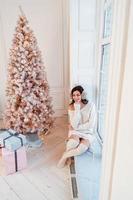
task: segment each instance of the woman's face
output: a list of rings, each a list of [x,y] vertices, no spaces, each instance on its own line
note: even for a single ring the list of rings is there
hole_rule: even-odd
[[[77,103],[81,102],[81,93],[80,92],[76,90],[76,91],[73,92],[72,96],[73,100]]]

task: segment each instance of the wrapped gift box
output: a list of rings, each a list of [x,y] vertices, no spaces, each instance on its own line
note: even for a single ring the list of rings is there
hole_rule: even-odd
[[[9,150],[10,150],[14,151],[18,149],[22,146],[27,144],[26,136],[22,135],[23,134],[18,134],[14,131],[10,129],[9,130],[3,131],[0,133],[0,143],[1,147],[4,147],[8,149]]]
[[[2,159],[4,167],[5,174],[8,175],[14,173],[27,167],[27,163],[26,150],[24,146],[18,149],[19,150],[12,151],[5,148],[2,148]]]

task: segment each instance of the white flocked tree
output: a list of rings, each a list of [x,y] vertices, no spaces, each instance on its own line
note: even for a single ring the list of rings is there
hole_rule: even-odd
[[[52,100],[49,94],[49,85],[47,79],[44,65],[42,61],[41,54],[38,48],[37,41],[32,31],[29,26],[28,22],[25,15],[20,15],[16,28],[13,41],[11,50],[10,51],[10,55],[8,67],[7,88],[7,102],[4,119],[5,119],[5,124],[6,128],[11,128],[20,133],[26,134],[31,133],[37,131],[43,131],[51,128],[53,124],[53,115]]]

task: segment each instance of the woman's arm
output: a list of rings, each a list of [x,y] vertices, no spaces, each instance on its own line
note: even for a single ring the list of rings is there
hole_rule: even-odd
[[[95,128],[97,119],[97,115],[95,106],[93,103],[92,108],[93,109],[91,109],[89,118],[88,122],[87,122],[83,124],[78,125],[76,130],[80,131],[85,130],[90,130],[90,132],[94,132],[93,131]]]
[[[74,130],[72,126],[70,125],[72,124],[68,124],[68,129],[70,130]]]
[[[71,126],[73,129],[77,129],[78,126],[81,118],[80,107],[80,105],[75,104],[74,106],[74,110],[70,109],[72,108],[70,106],[68,111],[69,117],[69,122]]]

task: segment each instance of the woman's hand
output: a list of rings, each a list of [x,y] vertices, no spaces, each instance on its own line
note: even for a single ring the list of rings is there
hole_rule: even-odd
[[[80,105],[81,107],[80,102],[75,102],[74,105],[74,109],[76,110],[80,110]]]

